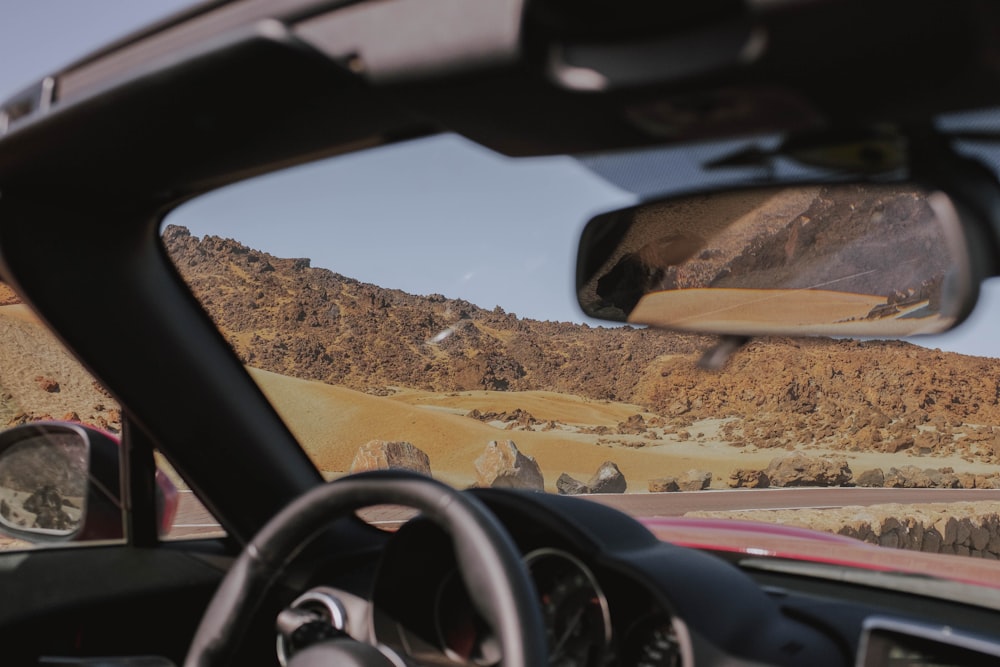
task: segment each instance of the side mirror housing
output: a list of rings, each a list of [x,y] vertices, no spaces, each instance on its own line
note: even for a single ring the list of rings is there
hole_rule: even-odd
[[[82,424],[57,422],[37,422],[20,425],[0,433],[0,533],[34,543],[48,542],[114,540],[123,538],[123,527],[119,457],[119,440],[112,435]],[[159,470],[156,477],[156,504],[159,533],[164,534],[173,522],[178,502],[177,489]]]

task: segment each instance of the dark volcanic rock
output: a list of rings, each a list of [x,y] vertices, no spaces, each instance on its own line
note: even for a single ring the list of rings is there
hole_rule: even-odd
[[[577,480],[566,473],[562,473],[556,482],[556,487],[559,494],[566,495],[577,495],[591,492],[589,488],[583,483]]]
[[[606,494],[611,493],[625,493],[627,488],[627,483],[625,478],[615,463],[607,461],[602,464],[594,475],[586,485],[589,489],[591,493]]]

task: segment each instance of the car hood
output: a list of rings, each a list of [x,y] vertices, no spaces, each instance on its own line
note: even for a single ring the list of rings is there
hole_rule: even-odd
[[[766,557],[868,570],[931,577],[1000,590],[1000,562],[970,557],[965,558],[882,547],[844,536],[797,527],[738,520],[673,517],[646,517],[639,520],[661,540],[682,546],[718,552],[741,554],[751,557]]]

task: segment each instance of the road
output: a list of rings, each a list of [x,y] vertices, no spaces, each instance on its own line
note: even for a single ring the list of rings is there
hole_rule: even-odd
[[[763,509],[830,508],[854,505],[864,506],[889,503],[909,504],[984,501],[1000,502],[1000,490],[928,489],[839,488],[800,488],[749,490],[726,490],[653,494],[603,495],[589,495],[588,499],[613,507],[633,516],[678,516],[695,510],[720,511]],[[218,535],[222,530],[190,491],[180,491],[180,502],[174,528],[170,534],[170,538],[186,538],[200,536]],[[413,512],[403,509],[381,508],[365,514],[367,519],[380,524],[397,524]]]

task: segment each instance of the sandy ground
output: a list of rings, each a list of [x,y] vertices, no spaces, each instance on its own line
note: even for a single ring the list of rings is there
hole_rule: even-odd
[[[108,418],[116,403],[101,392],[90,375],[62,346],[25,305],[0,306],[0,367],[4,371],[0,380],[0,426],[23,411],[37,417],[44,415],[57,419],[74,412],[82,419],[90,423],[99,423],[98,417]],[[56,381],[58,386],[54,391],[45,388],[44,381]]]
[[[887,303],[884,297],[823,290],[778,290],[706,288],[664,291],[646,295],[629,315],[630,322],[697,331],[714,331],[719,333],[800,335],[816,333],[852,336],[904,336],[942,331],[953,323],[953,319],[932,315],[925,317],[906,317],[928,305],[926,301],[912,304],[893,317],[868,320],[866,316],[874,307]]]
[[[28,322],[34,324],[40,324],[38,317],[28,306],[21,304],[0,306],[0,316],[17,319],[24,322]]]
[[[647,479],[681,473],[694,466],[691,459],[669,453],[666,446],[638,449],[598,444],[602,436],[577,433],[570,430],[534,431],[509,431],[461,415],[475,407],[499,411],[522,406],[541,420],[559,415],[571,424],[613,426],[639,411],[636,406],[605,403],[590,403],[577,397],[562,398],[548,392],[496,393],[497,403],[484,402],[485,392],[465,392],[450,396],[404,394],[399,400],[372,396],[340,387],[294,379],[253,369],[252,373],[319,467],[327,472],[347,472],[357,448],[372,439],[409,441],[429,455],[433,474],[458,487],[475,483],[474,462],[491,440],[513,439],[521,451],[536,458],[545,476],[547,489],[555,490],[555,480],[563,471],[586,481],[604,461],[612,460],[619,466],[633,490],[645,490]]]
[[[723,419],[702,420],[683,429],[689,437],[654,429],[647,435],[600,435],[580,432],[584,427],[605,426],[612,429],[635,413],[651,417],[636,405],[591,400],[548,392],[492,392],[480,391],[444,393],[401,391],[392,397],[378,397],[317,382],[307,382],[251,368],[251,372],[320,468],[331,477],[347,472],[357,448],[371,439],[407,440],[428,454],[434,475],[461,488],[475,483],[474,462],[490,440],[512,439],[520,450],[536,458],[542,468],[547,490],[554,491],[556,479],[563,471],[585,482],[604,461],[615,461],[627,479],[629,492],[647,492],[649,479],[682,474],[694,468],[713,472],[712,488],[726,488],[729,473],[736,468],[765,468],[772,458],[788,453],[783,449],[736,448],[719,439]],[[952,466],[957,472],[994,472],[989,464],[971,463],[956,457],[916,457],[908,454],[856,453],[811,448],[805,451],[812,456],[845,457],[856,474],[871,468],[911,464],[926,467]],[[518,408],[530,412],[537,420],[557,422],[556,430],[506,430],[501,423],[484,423],[464,415],[473,409],[510,412]]]

